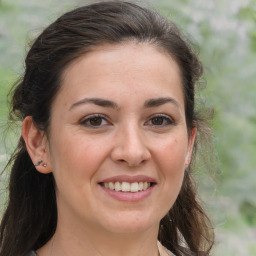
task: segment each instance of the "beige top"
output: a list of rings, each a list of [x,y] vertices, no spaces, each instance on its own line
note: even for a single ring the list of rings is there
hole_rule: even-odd
[[[176,256],[172,253],[166,248],[158,241],[158,248],[160,256]]]

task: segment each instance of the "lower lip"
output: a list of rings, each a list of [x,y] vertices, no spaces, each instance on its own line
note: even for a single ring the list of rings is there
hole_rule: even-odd
[[[106,188],[105,187],[100,185],[100,186],[108,195],[117,200],[122,201],[131,202],[135,202],[140,201],[146,198],[151,194],[153,189],[155,185],[154,185],[150,187],[146,190],[145,191],[133,192],[125,192],[117,191]]]

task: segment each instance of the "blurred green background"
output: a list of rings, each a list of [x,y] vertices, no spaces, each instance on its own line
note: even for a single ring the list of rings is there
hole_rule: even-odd
[[[151,0],[135,1],[158,10],[171,19],[187,34],[199,50],[199,55],[204,64],[206,88],[200,92],[207,106],[215,109],[213,125],[215,135],[214,142],[217,152],[215,165],[216,169],[215,179],[207,172],[199,172],[196,177],[199,185],[201,195],[214,223],[216,231],[216,247],[213,255],[228,256],[234,255],[245,256],[256,255],[256,4],[255,0]],[[63,1],[51,0],[38,1],[34,0],[0,0],[0,140],[0,166],[2,170],[15,144],[19,129],[9,130],[5,133],[8,111],[6,96],[12,84],[23,71],[25,54],[28,49],[28,43],[40,33],[43,28],[65,11],[78,6],[97,1],[61,0]],[[1,175],[1,208],[4,208],[6,174]]]

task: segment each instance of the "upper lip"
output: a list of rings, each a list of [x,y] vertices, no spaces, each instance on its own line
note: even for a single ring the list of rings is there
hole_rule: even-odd
[[[99,182],[99,183],[116,182],[127,182],[131,183],[136,182],[145,182],[156,183],[156,180],[153,178],[148,176],[142,175],[131,176],[127,175],[118,175],[120,176],[115,176],[107,178]]]

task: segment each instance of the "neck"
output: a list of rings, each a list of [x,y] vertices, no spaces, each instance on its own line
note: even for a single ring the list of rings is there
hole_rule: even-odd
[[[81,256],[85,255],[106,256],[121,256],[158,256],[157,240],[158,228],[154,227],[142,232],[117,233],[109,232],[102,230],[98,230],[94,226],[92,230],[88,225],[85,229],[79,227],[79,229],[73,226],[68,228],[58,226],[55,234],[51,240],[43,247],[38,252],[39,256],[68,256],[72,255]]]

